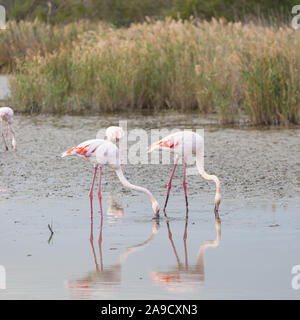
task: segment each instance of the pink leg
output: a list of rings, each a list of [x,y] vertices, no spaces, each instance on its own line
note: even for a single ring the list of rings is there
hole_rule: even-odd
[[[97,171],[97,166],[95,166],[94,171],[94,173],[92,183],[89,194],[90,200],[91,217],[92,219],[93,213],[93,206],[92,202],[93,198],[93,191],[95,179]]]
[[[185,196],[186,210],[186,218],[188,218],[188,201],[187,196],[186,181],[186,162],[184,158],[184,168],[183,183],[183,187]]]
[[[101,178],[102,170],[102,166],[100,166],[99,169],[99,176],[98,191],[98,196],[100,208],[100,210],[101,218],[103,216],[102,205],[101,187]]]
[[[6,142],[3,131],[3,121],[1,118],[1,133],[4,143],[6,152],[7,151],[8,151],[7,143]]]
[[[179,158],[177,157],[175,161],[174,167],[169,181],[168,186],[167,194],[163,210],[164,212],[165,217],[166,215],[166,209],[168,201],[171,188],[171,185],[172,181],[178,161]]]

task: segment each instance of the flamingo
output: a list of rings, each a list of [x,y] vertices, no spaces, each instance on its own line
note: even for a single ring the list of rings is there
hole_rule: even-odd
[[[199,134],[189,131],[182,131],[169,135],[161,140],[153,144],[148,148],[148,152],[151,152],[155,150],[167,150],[172,153],[176,155],[174,167],[169,181],[168,186],[167,194],[163,210],[166,217],[166,209],[169,197],[171,186],[172,181],[179,158],[183,157],[184,164],[183,185],[184,192],[185,196],[186,210],[186,218],[188,218],[188,204],[186,184],[186,160],[188,156],[192,155],[196,155],[196,165],[199,172],[201,176],[205,179],[214,181],[216,185],[216,192],[214,200],[215,202],[215,217],[219,218],[218,210],[221,199],[221,188],[219,178],[215,175],[210,175],[205,172],[202,159],[203,159],[203,138]]]
[[[110,141],[101,139],[94,139],[85,141],[74,147],[66,151],[62,154],[62,158],[69,155],[77,155],[84,158],[90,162],[94,165],[94,173],[89,195],[90,199],[91,211],[92,216],[92,209],[93,189],[98,166],[99,168],[98,200],[99,198],[101,216],[103,215],[101,203],[101,179],[102,167],[105,165],[113,169],[122,184],[127,188],[141,192],[145,193],[149,198],[152,204],[152,208],[154,212],[154,218],[157,219],[159,218],[159,212],[160,208],[158,203],[152,194],[149,190],[143,187],[137,186],[130,183],[125,177],[122,170],[120,163],[119,150],[117,146]]]
[[[15,151],[16,147],[16,144],[15,135],[11,125],[13,120],[13,117],[14,113],[12,109],[8,107],[1,107],[0,110],[1,128],[1,134],[4,142],[5,150],[8,151],[8,148],[3,130],[3,121],[6,121],[7,125],[6,130],[6,138],[8,135],[8,129],[9,129],[12,135],[12,146]]]

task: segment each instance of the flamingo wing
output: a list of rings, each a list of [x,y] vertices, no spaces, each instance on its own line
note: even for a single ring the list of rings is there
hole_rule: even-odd
[[[155,143],[148,147],[148,152],[151,152],[156,149],[163,149],[172,150],[179,145],[180,141],[180,140],[175,137],[177,136],[171,135],[170,135]]]
[[[69,155],[77,154],[77,155],[86,157],[90,157],[96,150],[104,141],[105,140],[99,139],[95,139],[91,140],[88,140],[84,142],[83,142],[76,146],[62,153],[62,157]]]

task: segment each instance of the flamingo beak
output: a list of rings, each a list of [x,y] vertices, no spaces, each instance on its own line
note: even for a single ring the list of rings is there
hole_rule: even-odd
[[[217,202],[216,201],[214,210],[215,214],[215,218],[216,220],[220,220],[219,215],[219,211],[218,213],[219,207],[219,202]]]
[[[160,210],[156,211],[156,213],[154,215],[153,220],[158,220],[160,218],[159,211]]]

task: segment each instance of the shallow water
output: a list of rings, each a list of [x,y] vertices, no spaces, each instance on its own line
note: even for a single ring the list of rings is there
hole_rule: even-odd
[[[118,116],[88,117],[44,117],[16,116],[14,126],[17,136],[17,151],[4,152],[2,143],[0,154],[0,253],[0,264],[6,269],[6,290],[0,289],[0,299],[226,299],[255,299],[282,298],[299,299],[300,291],[292,288],[292,267],[300,264],[299,218],[300,198],[299,163],[300,155],[299,144],[300,130],[296,128],[276,128],[262,129],[242,127],[236,128],[220,127],[213,118],[208,120],[189,115],[181,116],[173,115],[157,117],[136,115],[128,118],[128,130],[135,128],[176,128],[205,128],[205,167],[208,172],[218,175],[222,183],[223,197],[220,209],[221,224],[215,223],[213,209],[214,185],[193,174],[187,177],[190,212],[187,226],[185,219],[185,207],[182,186],[182,164],[176,170],[168,207],[169,223],[163,217],[158,225],[151,220],[153,214],[149,200],[145,196],[121,188],[113,172],[109,169],[104,169],[102,190],[104,218],[101,226],[99,215],[99,206],[95,190],[93,226],[91,222],[88,193],[93,171],[89,164],[77,158],[60,158],[61,152],[86,139],[94,138],[99,128],[118,124]],[[133,165],[127,164],[126,174],[129,180],[150,189],[162,205],[168,181],[173,165]],[[54,233],[51,239],[48,224],[52,226]],[[89,240],[93,228],[93,241]],[[101,229],[102,242],[98,242]]]

